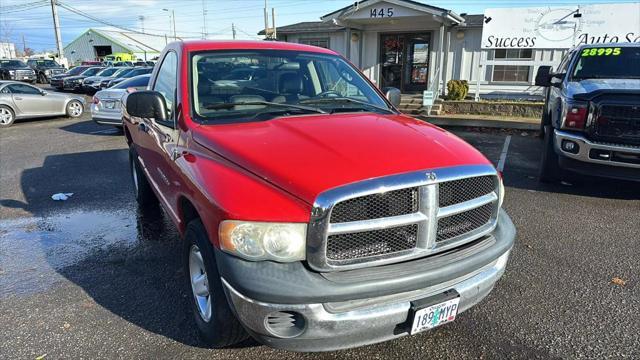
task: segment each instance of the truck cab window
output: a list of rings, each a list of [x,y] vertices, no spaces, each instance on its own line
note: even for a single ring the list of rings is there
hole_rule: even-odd
[[[165,99],[168,111],[170,112],[170,118],[173,118],[173,111],[175,100],[175,93],[177,81],[177,55],[173,52],[169,52],[165,57],[162,63],[153,87],[153,89],[163,95]]]

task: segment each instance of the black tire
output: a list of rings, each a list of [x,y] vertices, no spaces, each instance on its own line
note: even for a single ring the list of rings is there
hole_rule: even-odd
[[[0,127],[8,127],[12,125],[14,123],[15,119],[15,113],[12,109],[7,106],[3,105],[0,105],[0,116],[9,116],[9,119],[4,121],[0,121]]]
[[[539,175],[539,181],[545,183],[561,181],[563,175],[562,170],[559,165],[559,161],[557,153],[555,152],[553,136],[553,128],[549,125],[544,126],[544,136],[542,154]]]
[[[37,82],[41,84],[45,84],[47,83],[47,79],[45,75],[42,73],[41,72],[38,76]]]
[[[132,181],[136,200],[139,206],[144,208],[154,206],[158,206],[158,200],[149,183],[145,173],[139,162],[137,153],[133,147],[130,147],[129,152],[129,161]]]
[[[543,108],[543,112],[540,125],[539,130],[540,131],[538,135],[539,138],[544,139],[545,132],[545,126],[549,125],[550,123],[549,119],[549,115],[546,109],[547,108]]]
[[[231,310],[227,301],[215,260],[214,250],[206,231],[200,219],[195,219],[188,223],[185,235],[183,258],[186,285],[191,296],[188,296],[189,300],[201,338],[210,346],[214,348],[222,348],[236,344],[246,339],[248,335]],[[195,246],[198,250],[204,263],[208,285],[209,299],[211,306],[211,315],[208,321],[204,319],[200,312],[192,285],[192,272],[190,268],[190,253]]]

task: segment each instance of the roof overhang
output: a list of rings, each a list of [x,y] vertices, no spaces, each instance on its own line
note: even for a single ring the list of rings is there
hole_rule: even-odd
[[[362,19],[362,14],[381,3],[393,5],[397,6],[412,14],[417,15],[422,14],[434,17],[449,25],[458,25],[464,22],[464,18],[452,11],[410,0],[364,0],[322,16],[321,20],[326,22],[330,21],[338,25],[342,25],[352,20]]]

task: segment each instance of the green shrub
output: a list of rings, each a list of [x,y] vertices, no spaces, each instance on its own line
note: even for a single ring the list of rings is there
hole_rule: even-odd
[[[447,100],[464,100],[469,92],[469,86],[467,80],[451,80],[447,82]]]

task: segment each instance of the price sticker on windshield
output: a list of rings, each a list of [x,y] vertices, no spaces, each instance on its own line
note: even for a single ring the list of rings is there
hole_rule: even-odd
[[[588,48],[582,50],[581,56],[584,57],[609,56],[619,56],[621,53],[622,48]]]

